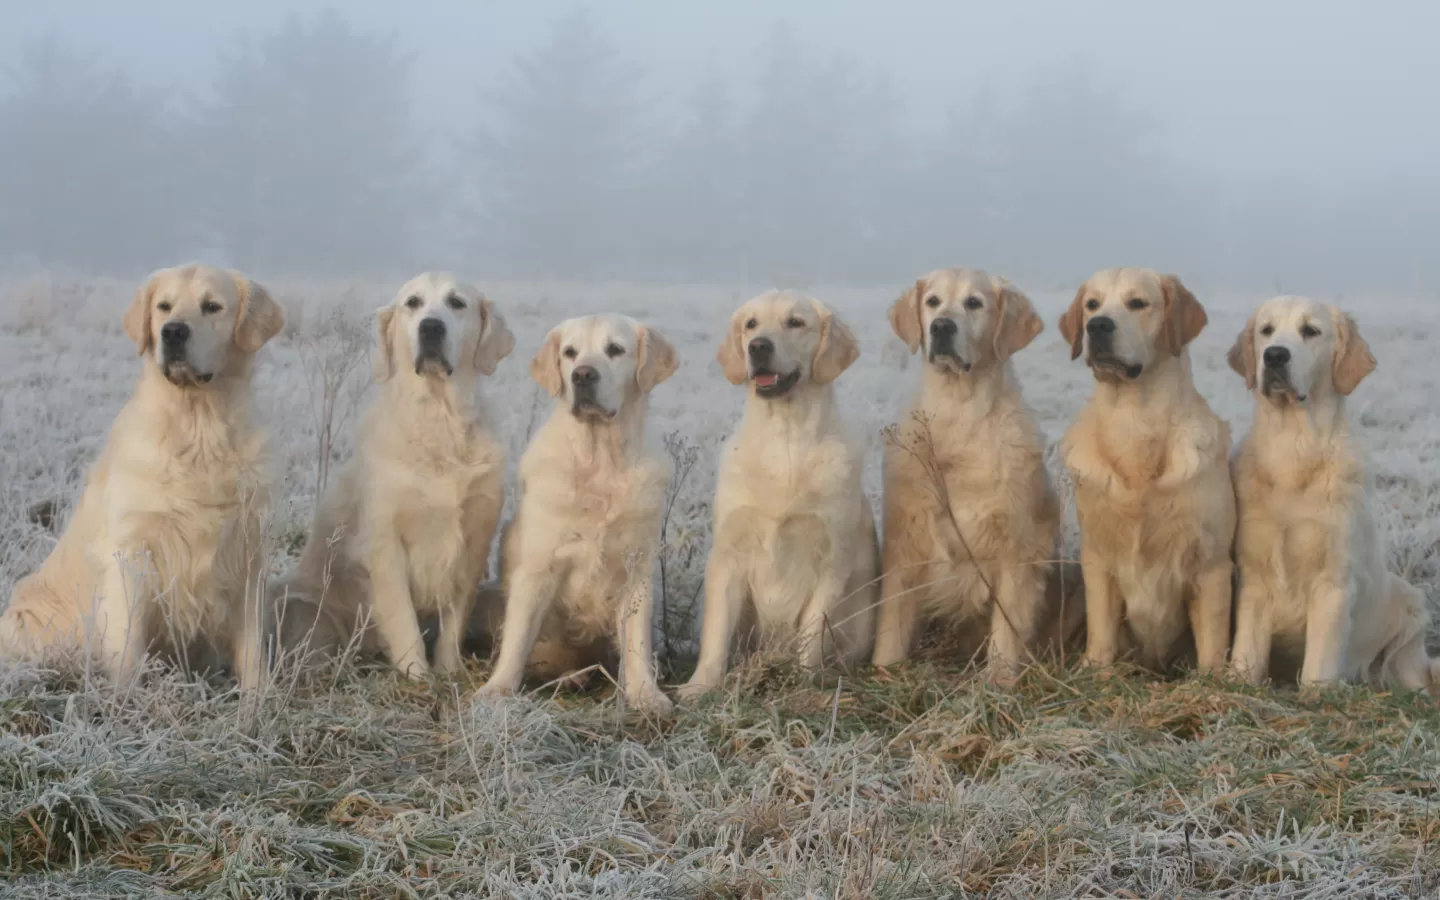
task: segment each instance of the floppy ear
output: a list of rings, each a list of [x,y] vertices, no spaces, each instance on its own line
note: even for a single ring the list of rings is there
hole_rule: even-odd
[[[1255,318],[1252,316],[1241,331],[1227,354],[1227,361],[1231,369],[1244,378],[1247,390],[1253,391],[1257,385],[1258,372],[1254,344],[1254,334]]]
[[[636,381],[640,390],[647,393],[674,374],[678,367],[678,358],[674,347],[658,331],[641,325],[638,329],[639,337],[637,351]]]
[[[859,357],[859,347],[853,332],[831,311],[818,301],[812,299],[812,305],[820,317],[820,338],[811,364],[811,380],[817,384],[823,385],[832,382]]]
[[[1082,285],[1078,290],[1068,309],[1061,317],[1058,324],[1059,330],[1063,338],[1069,343],[1071,351],[1071,360],[1078,358],[1083,350],[1084,329],[1083,324],[1084,315],[1083,302],[1087,285]]]
[[[920,347],[923,336],[921,313],[921,305],[926,285],[925,279],[917,279],[915,283],[892,304],[888,312],[889,321],[894,332],[906,345],[912,354]]]
[[[742,345],[741,312],[737,310],[732,316],[726,335],[721,344],[716,356],[728,381],[734,385],[741,385],[747,380],[748,370]]]
[[[500,361],[507,357],[514,349],[514,338],[503,318],[489,299],[481,293],[478,305],[482,329],[473,357],[473,366],[484,375],[493,375]]]
[[[1335,321],[1336,333],[1333,363],[1332,378],[1335,389],[1341,396],[1348,396],[1366,376],[1375,370],[1377,362],[1367,343],[1358,331],[1358,327],[1351,316],[1335,309],[1332,313]]]
[[[395,368],[392,336],[393,326],[396,310],[392,304],[381,308],[377,312],[378,353],[374,361],[374,378],[377,383],[384,383],[394,374]]]
[[[1030,344],[1044,329],[1043,321],[1035,311],[1028,297],[1007,281],[1002,280],[1000,284],[996,325],[993,346],[996,359],[1003,361]]]
[[[239,306],[233,338],[238,348],[246,353],[255,353],[269,340],[279,333],[284,325],[283,311],[263,286],[232,270],[230,274],[239,297]]]
[[[560,370],[560,334],[558,329],[552,329],[548,334],[542,346],[530,363],[530,375],[553,397],[560,396],[563,386]]]
[[[138,355],[143,355],[153,347],[153,339],[151,331],[151,313],[153,296],[157,283],[158,272],[151,275],[137,291],[130,305],[123,316],[122,325],[125,334],[137,345]]]
[[[1209,320],[1203,307],[1175,275],[1166,275],[1161,278],[1165,302],[1164,319],[1159,343],[1177,357],[1183,348],[1201,332]]]

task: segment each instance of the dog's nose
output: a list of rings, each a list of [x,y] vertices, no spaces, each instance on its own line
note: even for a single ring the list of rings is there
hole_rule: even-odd
[[[1276,346],[1266,348],[1263,354],[1263,360],[1266,367],[1274,368],[1286,365],[1291,360],[1291,353],[1287,348]]]
[[[930,332],[933,338],[943,338],[952,337],[956,335],[958,331],[958,327],[954,321],[948,318],[937,318],[930,323]]]
[[[599,381],[599,372],[592,366],[586,365],[582,365],[577,367],[572,371],[571,380],[574,385],[583,387],[588,386],[592,386]]]
[[[761,359],[767,358],[773,354],[775,348],[772,340],[762,337],[756,337],[749,342],[748,347],[749,355],[754,358]]]
[[[161,336],[163,344],[176,345],[184,343],[191,336],[191,329],[189,325],[183,322],[166,322],[161,329]]]
[[[1100,336],[1112,336],[1116,329],[1115,322],[1111,317],[1105,316],[1097,316],[1087,321],[1086,328],[1087,333],[1093,337]]]
[[[436,340],[443,339],[446,333],[446,327],[443,321],[435,318],[426,318],[421,320],[418,327],[418,332],[420,337],[425,340]]]

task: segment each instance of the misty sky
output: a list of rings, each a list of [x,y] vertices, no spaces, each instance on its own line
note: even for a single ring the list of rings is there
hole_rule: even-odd
[[[649,71],[658,102],[680,97],[708,69],[744,87],[768,33],[782,21],[817,52],[843,51],[887,73],[910,118],[921,123],[986,88],[1002,94],[1046,66],[1081,61],[1162,123],[1164,149],[1175,159],[1222,174],[1284,172],[1318,176],[1429,174],[1440,157],[1440,3],[1429,0],[1358,3],[1341,0],[1226,0],[1181,4],[1128,0],[983,3],[900,0],[849,3],[838,0],[614,0],[591,4],[613,40]],[[292,12],[313,13],[331,4],[361,27],[394,32],[397,42],[416,53],[421,117],[437,124],[472,121],[479,108],[479,87],[503,73],[511,56],[541,40],[550,21],[577,4],[560,0],[509,2],[350,0],[340,4],[294,0],[258,0],[223,4],[178,0],[55,0],[47,4],[3,0],[5,25],[0,51],[8,56],[29,39],[52,32],[158,83],[200,89],[219,51],[242,34],[270,30]]]

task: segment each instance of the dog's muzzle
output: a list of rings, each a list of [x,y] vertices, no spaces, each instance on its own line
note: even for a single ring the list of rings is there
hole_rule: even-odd
[[[787,374],[781,374],[774,369],[773,361],[775,348],[773,341],[764,337],[756,337],[749,342],[747,349],[750,379],[754,383],[757,395],[767,399],[781,396],[790,390],[799,380],[799,369]]]
[[[189,387],[211,382],[214,373],[201,373],[189,362],[187,350],[192,331],[189,325],[183,322],[167,322],[162,327],[160,333],[160,363],[162,372],[167,380],[179,387]]]
[[[615,412],[605,408],[598,400],[598,388],[600,381],[600,374],[593,366],[581,365],[572,370],[571,380],[572,413],[578,416],[607,419],[614,418]]]
[[[1307,398],[1295,389],[1291,380],[1289,366],[1292,356],[1288,349],[1279,346],[1266,348],[1262,355],[1263,366],[1260,379],[1262,395],[1284,403],[1290,400],[1302,402]]]
[[[971,364],[962,358],[956,349],[956,339],[958,335],[958,325],[950,318],[937,318],[929,325],[929,336],[928,361],[942,368],[957,370],[962,373],[970,372]]]
[[[453,373],[453,368],[446,357],[445,348],[447,330],[444,322],[434,318],[426,318],[419,323],[418,330],[419,346],[415,366],[416,374],[424,374],[427,370],[433,373],[442,373],[447,376]]]
[[[1114,320],[1108,316],[1095,316],[1086,323],[1086,332],[1088,340],[1087,362],[1099,377],[1111,377],[1122,376],[1126,379],[1133,380],[1139,377],[1143,370],[1142,364],[1128,362],[1119,357],[1114,351],[1113,346],[1116,327]]]

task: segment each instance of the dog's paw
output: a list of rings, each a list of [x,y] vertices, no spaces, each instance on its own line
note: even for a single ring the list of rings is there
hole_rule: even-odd
[[[514,690],[507,685],[499,684],[492,680],[483,685],[475,692],[474,699],[478,702],[486,702],[491,703],[499,701],[514,695]]]
[[[682,702],[694,703],[713,691],[717,686],[702,682],[697,682],[692,680],[679,688],[676,693]]]
[[[662,715],[670,713],[674,707],[673,701],[655,684],[649,684],[634,690],[626,692],[626,700],[630,707],[638,711],[649,714]]]

